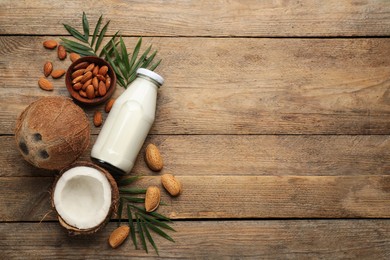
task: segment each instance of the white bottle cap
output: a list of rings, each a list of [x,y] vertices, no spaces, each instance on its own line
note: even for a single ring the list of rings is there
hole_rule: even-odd
[[[156,73],[150,70],[142,68],[138,68],[140,69],[137,69],[136,73],[139,74],[146,76],[156,81],[158,84],[163,85],[164,81],[163,77]]]

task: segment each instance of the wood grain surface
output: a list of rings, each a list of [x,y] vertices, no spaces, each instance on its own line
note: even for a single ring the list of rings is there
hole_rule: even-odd
[[[173,243],[154,235],[155,240],[159,247],[160,256],[171,259],[206,259],[215,258],[266,259],[340,259],[387,259],[390,254],[390,225],[389,220],[264,220],[256,221],[174,221],[173,226],[177,231],[168,233],[177,242]],[[142,250],[135,250],[131,241],[127,239],[121,247],[114,250],[109,247],[107,241],[110,232],[116,227],[116,223],[110,223],[99,235],[83,237],[68,237],[63,229],[56,223],[0,223],[0,257],[8,259],[27,258],[31,259],[54,258],[78,259],[82,258],[93,259],[127,259],[131,257],[135,257],[148,259],[155,258],[156,254],[149,244],[149,255]]]
[[[390,124],[389,88],[390,84],[390,40],[381,38],[363,39],[260,39],[155,38],[144,41],[154,44],[164,59],[159,71],[166,79],[166,84],[160,89],[156,121],[151,133],[158,134],[389,134]],[[17,116],[32,101],[44,95],[69,95],[66,90],[63,79],[54,81],[55,92],[46,92],[38,88],[37,81],[42,73],[42,67],[46,60],[55,60],[54,67],[66,68],[70,61],[61,62],[56,59],[56,53],[43,49],[42,42],[48,37],[2,37],[0,41],[3,56],[0,71],[4,78],[0,87],[0,108],[3,112],[0,119],[0,133],[11,134]],[[125,38],[129,44],[135,44],[135,38]],[[120,87],[116,95],[124,91]],[[181,52],[173,52],[179,48]],[[94,134],[99,132],[94,128]],[[93,114],[90,108],[89,115]]]
[[[176,198],[172,198],[164,191],[161,199],[168,205],[160,207],[158,211],[174,219],[231,218],[390,218],[390,176],[232,176],[177,176],[183,187],[183,194]],[[50,194],[53,177],[21,177],[15,178],[2,176],[0,184],[0,221],[41,221],[50,210]],[[137,187],[147,187],[155,184],[163,190],[159,176],[148,176],[137,182]],[[51,214],[44,219],[51,220],[55,219],[55,214]]]
[[[81,11],[84,10],[91,18],[91,24],[95,24],[100,14],[112,20],[109,33],[113,34],[119,29],[123,35],[192,36],[208,36],[219,37],[223,36],[258,37],[333,36],[357,36],[390,35],[390,3],[385,0],[351,0],[346,1],[332,0],[324,1],[318,0],[288,1],[280,0],[254,1],[250,0],[230,1],[226,0],[218,1],[199,0],[195,1],[161,1],[155,0],[146,2],[141,0],[125,1],[115,1],[105,0],[84,2],[81,7],[78,0],[65,1],[66,3],[48,0],[38,2],[5,0],[0,2],[0,34],[38,34],[57,35],[66,33],[61,23],[76,25],[81,25]]]
[[[390,137],[385,135],[331,136],[270,135],[150,135],[141,150],[132,171],[134,175],[149,176],[157,175],[149,169],[144,161],[144,150],[147,144],[152,143],[156,144],[159,148],[165,164],[163,172],[171,172],[180,176],[232,176],[236,175],[253,176],[275,175],[280,176],[294,175],[299,176],[336,176],[340,175],[355,176],[389,175],[390,163]],[[0,136],[0,162],[2,166],[0,177],[24,177],[52,176],[53,172],[36,168],[24,161],[16,146],[14,136]],[[90,160],[90,150],[97,137],[93,134],[88,150],[84,152],[79,160]]]

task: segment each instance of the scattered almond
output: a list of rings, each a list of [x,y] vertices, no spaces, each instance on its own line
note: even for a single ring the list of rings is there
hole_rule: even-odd
[[[70,59],[73,63],[74,62],[80,58],[80,55],[76,53],[70,53],[69,57],[70,55]]]
[[[109,113],[115,101],[115,99],[111,99],[106,103],[105,108],[105,112],[108,113]]]
[[[52,78],[56,79],[62,77],[65,73],[66,71],[62,69],[58,69],[58,70],[51,71],[53,72],[51,74]]]
[[[145,161],[150,169],[154,171],[160,171],[163,167],[163,161],[160,153],[157,147],[153,144],[149,144],[146,148],[145,153]]]
[[[145,209],[147,212],[151,212],[155,211],[158,207],[160,203],[160,196],[161,198],[160,190],[158,187],[154,186],[151,186],[147,188],[145,198]]]
[[[54,40],[47,40],[43,42],[43,46],[48,49],[55,49],[57,47],[58,43]]]
[[[102,119],[102,113],[99,111],[95,111],[94,115],[93,120],[94,125],[97,127],[101,126],[103,120]]]
[[[182,191],[182,187],[180,182],[171,174],[168,174],[168,173],[161,176],[161,181],[163,186],[171,196],[178,196]]]
[[[38,82],[39,87],[44,90],[49,91],[54,90],[53,85],[50,81],[43,77],[41,77]]]
[[[57,51],[58,58],[61,60],[64,60],[66,58],[67,54],[65,49],[64,46],[60,45],[59,44]]]
[[[108,240],[109,245],[114,249],[118,247],[125,241],[129,234],[130,230],[129,226],[120,226],[112,232]]]
[[[53,69],[53,65],[52,62],[48,61],[46,61],[46,64],[45,62],[43,70],[45,77],[48,77],[51,73]]]

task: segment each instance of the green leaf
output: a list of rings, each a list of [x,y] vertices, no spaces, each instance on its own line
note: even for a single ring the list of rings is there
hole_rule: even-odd
[[[119,41],[117,41],[117,33],[118,35],[119,31],[117,31],[107,44],[103,47],[99,55],[99,57],[102,57],[104,52],[108,53],[107,54],[107,55],[111,55],[113,50],[119,43]],[[107,51],[104,51],[105,50]]]
[[[148,252],[148,251],[145,239],[143,230],[140,223],[140,220],[137,214],[136,213],[136,218],[138,230],[140,235],[141,241],[146,252],[147,254]]]
[[[102,29],[97,40],[95,47],[95,51],[96,53],[99,48],[102,41],[107,30],[108,26],[110,22],[109,20]]]
[[[71,40],[69,40],[65,38],[60,38],[63,42],[68,44],[70,46],[77,49],[85,51],[89,51],[93,52],[93,49],[88,46],[82,44]]]
[[[133,221],[132,213],[129,205],[127,204],[128,221],[129,223],[130,231],[132,240],[136,250],[137,248],[138,250],[136,237],[135,230],[135,229]]]
[[[152,62],[157,53],[157,51],[154,51],[152,55],[148,57],[142,65],[141,67],[143,68],[147,68],[151,62]]]
[[[171,237],[162,230],[156,226],[153,225],[148,222],[146,222],[147,226],[156,233],[168,240],[174,242],[175,242]]]
[[[165,223],[157,219],[147,215],[148,214],[146,214],[139,212],[140,216],[141,216],[146,220],[147,220],[152,223],[166,229],[168,229],[172,231],[176,231],[176,230],[172,228],[172,227]]]
[[[139,207],[134,205],[132,205],[130,206],[136,209],[145,214],[148,214],[157,218],[160,219],[167,220],[165,221],[171,222],[171,220],[167,217],[158,213],[154,212],[146,212],[145,209]]]
[[[145,201],[145,199],[144,198],[132,197],[125,196],[121,196],[121,198],[127,201],[135,203],[144,203]]]
[[[130,68],[134,65],[134,61],[135,62],[139,52],[142,42],[142,37],[140,37],[133,52],[132,57],[129,63]]]
[[[79,54],[83,56],[95,56],[95,53],[94,53],[87,51],[81,50],[75,47],[73,47],[68,44],[64,42],[62,44],[68,52],[74,52]]]
[[[160,59],[159,61],[152,65],[149,69],[153,71],[158,67],[162,60]]]
[[[134,188],[119,188],[119,191],[123,193],[134,194],[144,194],[146,193],[146,189]]]
[[[92,37],[91,46],[93,46],[95,42],[97,34],[99,31],[101,23],[103,16],[104,15],[101,15],[98,20],[95,27],[94,32]]]
[[[140,179],[142,177],[138,176],[133,176],[131,177],[130,177],[123,179],[118,182],[118,186],[123,186],[131,184],[136,181]]]
[[[147,228],[145,222],[141,222],[144,232],[145,233],[148,240],[154,248],[157,254],[158,255],[159,255],[157,247],[151,235],[150,234],[149,230]]]
[[[79,40],[83,42],[88,43],[88,42],[81,33],[72,27],[66,24],[63,24],[66,30],[74,37]]]
[[[118,211],[117,213],[119,222],[118,220],[118,227],[120,226],[121,222],[122,215],[123,205],[123,201],[121,198],[119,201]]]
[[[86,15],[84,11],[82,17],[82,23],[83,27],[84,35],[85,40],[88,42],[89,36],[89,23]]]
[[[122,61],[127,72],[127,73],[130,72],[130,68],[128,56],[127,50],[124,42],[122,38],[122,35],[120,38],[121,53],[122,57]]]
[[[152,46],[150,45],[137,61],[134,65],[133,65],[131,70],[134,71],[135,71],[139,68],[141,63],[144,62],[144,61],[146,57],[150,51]]]

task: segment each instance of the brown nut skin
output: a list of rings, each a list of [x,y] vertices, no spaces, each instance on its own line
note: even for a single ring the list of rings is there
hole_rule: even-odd
[[[108,113],[109,113],[115,101],[115,99],[111,99],[106,103],[105,108],[105,112]]]
[[[52,62],[48,61],[46,61],[44,65],[43,72],[44,72],[44,76],[47,77],[51,74],[53,70],[53,66]]]
[[[108,240],[109,245],[114,249],[118,247],[125,241],[128,236],[130,232],[130,230],[129,226],[120,226],[112,232]]]
[[[47,49],[55,49],[57,47],[58,43],[54,40],[47,40],[43,42],[43,46]]]
[[[64,46],[60,45],[59,44],[57,51],[58,57],[60,60],[64,60],[67,56],[67,54]]]
[[[158,207],[160,203],[161,196],[160,189],[156,186],[151,186],[147,188],[145,196],[145,209],[147,212],[151,212],[155,211]]]
[[[101,126],[103,121],[102,117],[102,113],[98,111],[95,111],[94,115],[93,120],[94,125],[97,127]]]
[[[161,171],[163,167],[163,160],[159,151],[157,147],[153,144],[150,144],[146,147],[145,152],[145,161],[149,168],[153,171]]]
[[[173,174],[166,173],[161,176],[161,181],[163,186],[166,190],[171,196],[177,196],[181,194],[182,192],[182,186],[179,180],[172,175]]]

